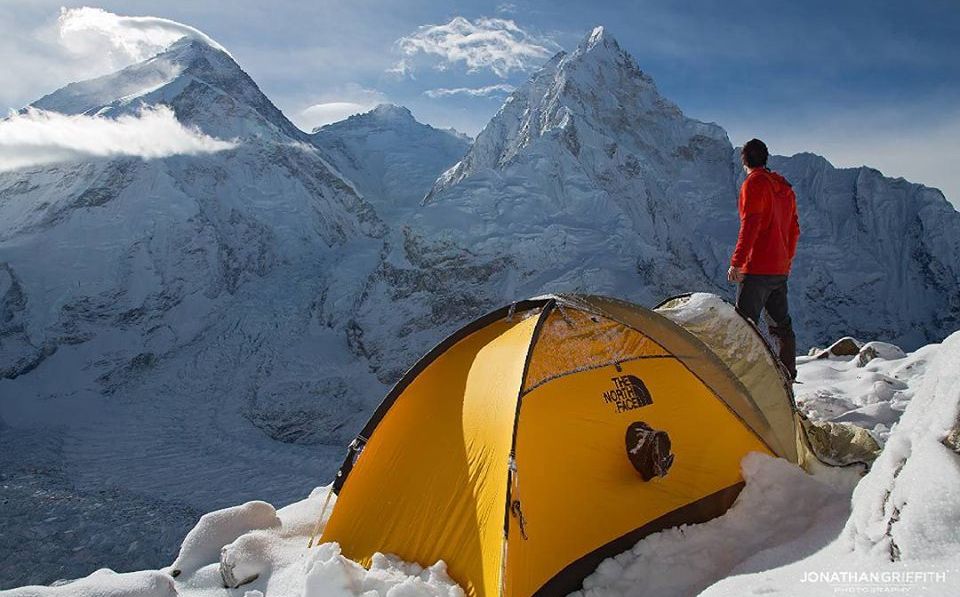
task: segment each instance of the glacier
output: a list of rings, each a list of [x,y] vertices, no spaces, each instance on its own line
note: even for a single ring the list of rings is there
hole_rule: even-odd
[[[256,498],[285,505],[331,477],[347,445],[389,386],[429,348],[460,325],[502,304],[547,292],[595,292],[652,305],[674,293],[696,290],[733,296],[723,276],[737,231],[736,192],[742,176],[736,149],[721,126],[687,117],[608,33],[598,27],[572,51],[555,56],[511,95],[475,140],[417,122],[406,108],[386,105],[309,133],[296,128],[227,54],[196,39],[182,39],[147,61],[91,81],[73,83],[34,102],[33,109],[110,118],[139,113],[145,107],[168,106],[185,126],[237,145],[221,152],[146,160],[133,157],[88,159],[0,172],[0,477],[10,531],[0,535],[0,587],[82,576],[96,563],[122,570],[156,567],[168,561],[200,513]],[[794,317],[801,345],[811,346],[848,333],[916,348],[960,328],[960,215],[936,189],[888,177],[870,168],[838,169],[811,153],[771,160],[795,186],[803,231],[791,286]]]

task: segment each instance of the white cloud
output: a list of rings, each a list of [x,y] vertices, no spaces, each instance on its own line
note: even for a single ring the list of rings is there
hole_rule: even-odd
[[[342,120],[352,115],[366,112],[371,110],[381,103],[388,103],[388,99],[381,91],[364,87],[353,83],[349,83],[332,89],[325,94],[315,99],[305,108],[293,111],[291,119],[298,127],[305,131],[310,131],[321,126]]]
[[[342,120],[352,115],[369,111],[375,107],[376,103],[362,103],[341,101],[314,104],[301,111],[296,118],[296,124],[303,130],[310,131],[321,126]]]
[[[439,60],[435,66],[442,70],[456,64],[463,63],[471,73],[488,68],[503,79],[513,71],[525,71],[538,66],[558,48],[551,40],[538,38],[520,28],[513,20],[483,17],[472,21],[458,15],[447,24],[422,26],[414,33],[396,41],[399,50],[405,57],[390,72],[407,73],[412,67],[410,59],[421,54]]]
[[[475,88],[464,87],[458,88],[441,88],[431,89],[424,92],[427,96],[432,98],[445,97],[455,95],[466,95],[476,97],[482,97],[503,94],[508,94],[514,91],[515,88],[509,84],[495,84],[487,86]]]
[[[29,7],[5,11],[0,23],[0,56],[4,64],[0,71],[0,115],[7,108],[18,108],[70,82],[85,80],[113,72],[159,52],[171,43],[185,36],[200,39],[216,47],[222,47],[199,30],[175,21],[154,17],[131,17],[118,15],[96,8],[50,9],[40,2],[31,2]]]
[[[183,37],[195,38],[226,52],[224,48],[208,36],[195,28],[172,20],[156,17],[121,16],[98,8],[82,7],[72,9],[62,8],[58,22],[58,29],[61,42],[71,52],[84,55],[106,52],[115,57],[118,62],[132,63],[144,60],[156,54]]]
[[[0,122],[0,171],[93,157],[136,156],[146,159],[159,158],[180,154],[194,154],[215,152],[233,148],[237,143],[209,137],[197,130],[183,126],[167,106],[143,109],[138,115],[124,115],[114,119],[99,116],[69,115],[33,109],[20,113],[14,113]]]

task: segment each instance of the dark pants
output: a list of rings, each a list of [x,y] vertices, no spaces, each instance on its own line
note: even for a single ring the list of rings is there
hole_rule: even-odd
[[[736,302],[736,306],[740,313],[758,325],[761,312],[765,311],[770,334],[777,340],[779,357],[792,378],[796,378],[796,341],[788,306],[787,275],[765,275],[747,274],[738,287]]]

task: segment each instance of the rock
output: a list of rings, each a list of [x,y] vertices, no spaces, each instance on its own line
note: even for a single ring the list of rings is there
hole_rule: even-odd
[[[960,413],[958,416],[953,426],[941,442],[945,446],[956,454],[960,456]]]
[[[876,358],[881,358],[887,360],[894,360],[906,357],[906,355],[902,349],[895,345],[877,341],[866,343],[857,354],[856,367],[864,367],[871,361]]]
[[[204,566],[218,561],[218,557],[222,557],[222,548],[252,530],[280,528],[281,523],[272,505],[261,501],[252,501],[242,505],[228,508],[205,514],[185,538],[177,558],[170,568],[170,575],[184,573],[188,575]]]
[[[269,570],[271,566],[269,557],[271,537],[262,531],[254,531],[240,537],[232,543],[223,547],[220,554],[219,570],[225,588],[236,588],[254,581],[262,574]]]
[[[817,354],[816,358],[821,359],[839,356],[850,356],[857,355],[860,351],[862,343],[851,337],[847,336],[836,341],[831,346]]]
[[[866,429],[847,423],[836,423],[825,421],[816,421],[804,420],[803,425],[812,449],[819,460],[834,466],[843,466],[856,463],[869,465],[876,459],[880,452],[881,448]]]

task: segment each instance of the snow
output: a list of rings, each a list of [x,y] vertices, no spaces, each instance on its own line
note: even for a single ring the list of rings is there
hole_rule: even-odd
[[[960,425],[960,331],[941,343],[901,356],[896,346],[883,347],[894,360],[877,357],[866,366],[908,369],[913,390],[876,463],[864,478],[856,468],[820,468],[812,475],[786,461],[758,453],[747,454],[741,464],[746,486],[728,513],[702,524],[669,529],[646,537],[629,550],[605,561],[585,581],[579,597],[656,596],[738,596],[751,594],[818,595],[852,588],[875,592],[907,587],[912,594],[949,595],[954,585],[948,583],[960,570],[960,459],[943,440]],[[308,498],[277,510],[265,502],[254,502],[206,514],[186,538],[175,562],[163,570],[118,574],[102,569],[83,579],[51,587],[27,587],[6,593],[11,597],[55,597],[61,595],[147,597],[170,595],[189,597],[280,595],[292,597],[339,597],[380,595],[390,597],[459,597],[463,594],[440,561],[424,566],[377,553],[368,570],[342,556],[337,543],[306,548],[317,517],[334,506],[335,498],[327,504],[329,486],[315,489]],[[805,384],[829,386],[836,399],[851,400],[862,384],[856,354],[827,360],[803,359],[798,367]]]
[[[743,567],[705,592],[709,596],[757,594],[796,595],[819,595],[846,587],[873,593],[897,585],[890,579],[895,572],[903,579],[908,573],[915,576],[900,585],[912,594],[953,596],[960,568],[960,454],[951,451],[941,440],[957,425],[960,406],[960,333],[954,333],[940,345],[928,346],[908,356],[915,366],[923,359],[925,372],[913,375],[915,392],[901,419],[890,434],[883,451],[868,474],[859,482],[852,495],[852,512],[841,533],[816,553],[780,567],[760,570]],[[865,573],[887,574],[887,580],[849,579],[852,575]],[[800,369],[811,371],[809,362]],[[848,370],[848,377],[857,377]]]
[[[342,121],[319,128],[311,136],[312,142],[320,147],[329,162],[343,175],[354,184],[363,196],[374,203],[380,214],[391,220],[402,216],[402,210],[416,209],[439,173],[461,158],[469,148],[469,141],[454,132],[439,129],[417,122],[407,108],[382,103],[369,113],[352,116]]]
[[[882,444],[916,393],[933,356],[940,353],[939,346],[931,345],[907,355],[897,346],[880,342],[857,343],[861,346],[857,354],[822,358],[811,356],[798,356],[798,385],[793,386],[798,408],[813,419],[842,423],[850,423],[869,430],[875,439]]]
[[[26,587],[3,592],[9,597],[179,597],[173,579],[169,576],[157,571],[132,572],[119,574],[109,569],[101,569],[83,579],[51,587]]]
[[[157,56],[108,76],[67,86],[33,103],[39,109],[115,119],[164,104],[184,127],[237,144],[235,148],[202,156],[90,159],[0,173],[0,489],[15,530],[0,534],[0,586],[84,576],[100,565],[129,570],[166,565],[201,513],[260,498],[281,507],[303,495],[304,479],[329,480],[348,444],[390,385],[428,349],[467,321],[512,301],[550,292],[597,292],[651,305],[674,293],[696,290],[731,296],[723,274],[736,231],[737,156],[722,127],[687,118],[606,32],[598,31],[571,53],[557,55],[513,93],[468,150],[458,136],[416,123],[405,109],[387,107],[307,135],[287,120],[229,55],[197,39],[182,39]],[[960,216],[935,189],[887,178],[868,168],[839,170],[817,156],[802,154],[773,161],[797,187],[804,233],[790,295],[801,345],[821,344],[847,333],[913,348],[960,328]],[[912,397],[927,361],[916,353],[901,360],[879,345],[866,366],[828,360],[805,368],[819,372],[797,391],[821,391],[806,409],[866,425],[882,440]]]
[[[893,581],[856,580],[845,586],[838,574],[887,573],[930,573],[921,581],[911,581],[904,586],[926,595],[951,595],[960,569],[960,460],[941,441],[956,424],[960,402],[960,331],[940,345],[931,345],[904,357],[898,348],[887,345],[884,353],[897,359],[889,363],[870,362],[877,369],[900,372],[912,382],[913,392],[898,398],[906,403],[904,415],[896,423],[884,450],[867,475],[859,480],[855,470],[821,468],[812,476],[782,461],[758,454],[748,455],[741,464],[747,484],[734,506],[723,516],[703,524],[670,529],[643,539],[630,551],[603,562],[584,585],[583,596],[670,595],[740,596],[749,594],[823,595],[845,587],[890,591]],[[825,361],[802,359],[798,368],[803,384],[827,387],[833,400],[857,400],[866,383],[854,355]],[[811,573],[824,573],[826,580],[800,582]],[[814,392],[804,400],[811,408],[818,400]]]
[[[178,556],[171,566],[172,572],[178,575],[182,573],[190,574],[219,556],[222,547],[234,541],[242,535],[254,530],[270,529],[280,527],[281,523],[273,506],[263,501],[253,501],[242,505],[224,509],[203,515],[196,526],[188,533],[183,542]]]
[[[386,597],[463,597],[463,591],[448,576],[443,561],[425,568],[382,554],[375,554],[369,570],[343,557],[336,543],[323,544],[308,550],[307,544],[330,487],[316,488],[308,498],[277,510],[263,502],[252,502],[206,514],[187,536],[175,563],[163,570],[118,574],[104,568],[85,578],[51,587],[24,587],[3,593],[8,597],[175,597],[194,597],[280,595],[287,597],[343,597],[379,595]],[[240,585],[240,594],[231,589]]]
[[[622,595],[667,597],[697,594],[720,578],[724,578],[748,558],[755,557],[758,566],[775,567],[816,551],[839,533],[849,513],[849,488],[815,479],[787,461],[752,452],[741,464],[746,484],[734,507],[723,516],[702,524],[669,529],[642,540],[633,549],[603,562],[594,574],[586,579],[580,595],[587,597],[612,597]]]
[[[463,597],[464,591],[447,576],[445,564],[439,562],[425,569],[415,564],[406,563],[394,557],[376,554],[368,570],[341,556],[338,544],[321,544],[311,556],[306,565],[306,576],[303,597],[348,597],[356,595],[380,595],[386,597]]]

